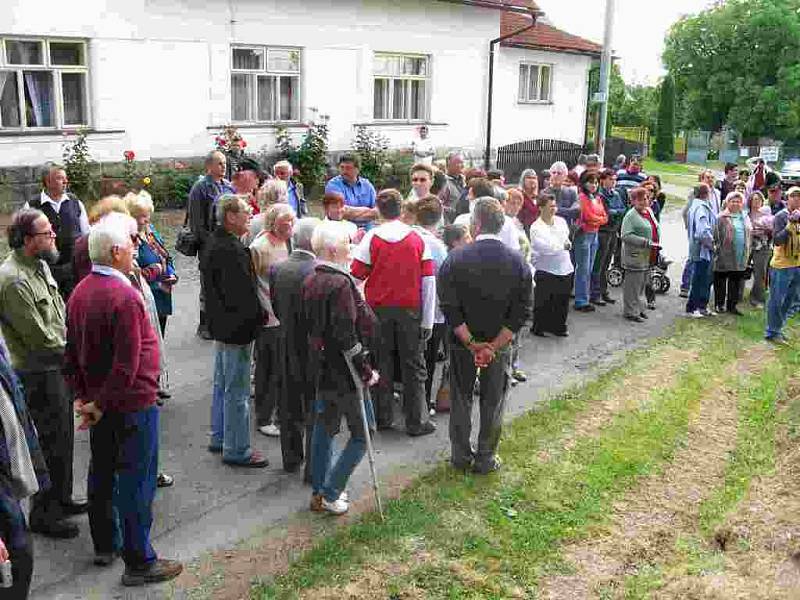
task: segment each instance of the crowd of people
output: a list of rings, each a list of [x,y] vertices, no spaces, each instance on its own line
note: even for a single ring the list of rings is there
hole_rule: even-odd
[[[253,159],[241,160],[230,182],[225,179],[227,156],[215,150],[205,158],[206,174],[191,188],[179,251],[198,258],[200,285],[198,337],[215,342],[208,450],[232,468],[264,468],[268,459],[251,445],[251,402],[258,434],[280,438],[283,470],[299,472],[311,487],[310,510],[339,515],[349,511],[348,480],[367,450],[370,430],[401,429],[412,438],[436,432],[436,413],[448,412],[452,467],[487,474],[502,467],[497,452],[508,388],[528,379],[519,362],[521,330],[529,322],[532,335],[567,337],[570,310],[587,314],[618,302],[609,292],[607,273],[612,265],[624,272],[621,317],[640,324],[657,305],[650,272],[664,263],[660,218],[666,200],[658,177],[644,174],[639,157],[620,157],[613,168],[604,168],[596,155],[582,156],[572,169],[559,160],[544,173],[524,169],[517,185],[506,185],[502,171],[467,168],[462,153],[452,151],[438,170],[426,143],[419,144],[407,194],[392,188],[378,190],[361,175],[358,156],[345,153],[338,160],[339,174],[326,182],[320,218],[310,217],[304,191],[288,161],[277,162],[270,175]],[[104,568],[123,558],[123,585],[141,585],[175,578],[182,564],[158,557],[149,541],[155,490],[174,483],[158,466],[159,408],[171,396],[164,340],[178,276],[169,248],[151,222],[154,205],[147,191],[103,198],[88,210],[68,189],[64,169],[50,165],[43,171],[41,192],[13,217],[8,233],[11,252],[0,268],[0,413],[4,443],[0,443],[0,561],[10,557],[14,582],[10,597],[26,598],[33,567],[31,532],[61,539],[79,535],[73,516],[88,512],[95,564]],[[779,179],[762,163],[751,173],[728,164],[719,183],[710,171],[702,173],[683,210],[689,248],[681,285],[688,317],[700,318],[722,312],[738,314],[745,278],[752,274],[751,305],[766,308],[766,339],[783,344],[786,319],[800,308],[800,188],[791,188],[783,199]],[[75,417],[89,433],[91,454],[85,503],[72,499]],[[474,398],[480,402],[477,447],[470,442]],[[339,454],[332,449],[344,419],[350,436]],[[29,516],[21,509],[24,498],[32,498]]]

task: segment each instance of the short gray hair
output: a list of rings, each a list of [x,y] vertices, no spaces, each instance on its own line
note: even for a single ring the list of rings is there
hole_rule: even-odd
[[[321,223],[320,219],[313,217],[307,217],[299,220],[296,224],[293,230],[293,243],[295,248],[299,248],[308,251],[312,251],[312,239],[314,231]]]
[[[477,199],[471,217],[471,224],[473,229],[477,227],[482,234],[499,234],[505,222],[505,213],[499,201],[494,198],[485,196]]]
[[[243,203],[247,207],[247,196],[234,194],[223,194],[216,200],[216,208],[215,210],[217,222],[220,226],[224,226],[226,215],[231,212],[239,212]]]
[[[293,209],[290,205],[283,203],[279,203],[271,206],[267,209],[264,219],[264,225],[263,229],[268,232],[272,231],[278,219],[288,214],[294,216],[295,214]]]
[[[273,174],[275,174],[276,170],[280,168],[287,168],[291,174],[293,171],[293,167],[291,163],[287,160],[282,160],[275,163],[273,167]]]
[[[450,164],[451,160],[457,157],[464,157],[463,151],[458,150],[455,150],[448,152],[446,156],[446,164]]]
[[[93,226],[89,234],[88,242],[89,256],[93,264],[110,266],[113,261],[113,248],[125,246],[131,242],[131,236],[137,233],[137,225],[135,219],[128,215],[114,212],[107,215],[100,221]]]
[[[218,150],[211,150],[206,156],[204,160],[204,166],[207,167],[212,163],[217,155],[219,155],[226,158],[224,153]]]
[[[564,174],[566,175],[569,171],[567,166],[564,161],[556,161],[550,166],[549,172],[551,175],[556,174]]]
[[[40,176],[40,181],[44,187],[46,185],[47,180],[52,172],[57,171],[65,171],[65,167],[60,164],[56,163],[49,162],[42,166],[39,172]]]
[[[333,251],[346,246],[350,245],[350,235],[347,229],[338,222],[325,220],[320,223],[314,230],[311,240],[313,251],[318,256],[322,255],[326,250]]]
[[[267,180],[258,193],[260,202],[263,207],[279,203],[284,203],[288,202],[288,187],[285,181],[278,179]]]

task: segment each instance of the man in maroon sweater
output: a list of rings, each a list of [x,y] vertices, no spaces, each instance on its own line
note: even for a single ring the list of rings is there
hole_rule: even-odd
[[[122,580],[123,585],[140,585],[173,579],[183,570],[179,562],[158,558],[150,543],[153,498],[156,487],[158,448],[158,413],[155,403],[158,386],[159,360],[157,337],[149,321],[141,295],[131,285],[126,275],[131,271],[135,247],[136,223],[130,216],[114,213],[94,228],[88,237],[92,271],[75,289],[67,305],[67,344],[65,361],[68,380],[76,395],[76,411],[82,418],[81,428],[90,427],[91,461],[88,474],[89,518],[95,553],[95,565],[108,566],[120,552],[126,565]]]

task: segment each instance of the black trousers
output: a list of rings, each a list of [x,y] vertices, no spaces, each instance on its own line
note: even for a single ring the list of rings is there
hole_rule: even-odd
[[[11,589],[0,589],[0,598],[11,600],[24,600],[28,597],[28,593],[32,577],[34,563],[32,538],[19,502],[15,501],[9,501],[0,512],[0,536],[7,548],[11,562],[13,583]]]
[[[534,279],[535,283],[534,298],[534,313],[532,331],[541,333],[548,332],[556,334],[567,332],[566,322],[569,308],[570,295],[572,288],[573,275],[567,275],[561,276],[537,270]]]
[[[742,287],[744,275],[744,271],[715,271],[713,276],[714,280],[714,288],[715,306],[718,308],[726,308],[729,312],[735,309],[742,296]]]
[[[278,410],[281,402],[283,378],[281,375],[285,359],[284,352],[283,334],[280,327],[261,328],[255,343],[255,410],[258,427],[270,424],[273,420],[273,413]]]
[[[431,397],[433,381],[439,349],[441,346],[447,326],[443,323],[434,323],[431,337],[426,346],[425,353],[425,359],[427,375],[425,386],[426,399],[428,408],[433,408],[434,402]]]
[[[314,383],[300,373],[292,373],[288,363],[288,357],[282,373],[281,400],[279,412],[281,432],[280,436],[283,468],[288,471],[292,471],[305,460],[305,473],[310,477],[310,441],[313,424],[312,404],[314,399]]]
[[[18,372],[24,388],[29,411],[37,430],[40,446],[49,472],[52,485],[49,490],[38,492],[32,499],[30,521],[51,522],[62,518],[61,504],[72,502],[73,479],[74,429],[72,398],[60,370],[37,372]]]
[[[477,450],[473,450],[471,443],[473,397],[473,389],[477,371],[472,353],[460,343],[450,338],[450,391],[451,405],[449,427],[451,446],[451,462],[458,467],[465,466],[474,460],[475,465],[479,467],[489,466],[495,457],[502,429],[502,418],[509,385],[509,373],[511,354],[509,346],[497,353],[495,359],[485,368],[481,369],[479,380],[480,391],[479,410],[480,419]]]
[[[405,424],[407,431],[418,431],[426,420],[424,416],[424,389],[426,378],[424,355],[424,346],[421,335],[421,319],[418,311],[400,308],[386,307],[377,307],[375,313],[379,322],[380,347],[379,352],[379,371],[381,375],[375,408],[377,427],[390,427],[393,421],[392,404],[394,364],[396,358],[401,366],[403,386],[403,409],[405,416]]]

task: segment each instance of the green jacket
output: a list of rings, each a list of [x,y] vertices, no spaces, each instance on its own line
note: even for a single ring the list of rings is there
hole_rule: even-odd
[[[636,209],[630,208],[623,219],[621,231],[622,245],[622,263],[624,269],[635,271],[648,270],[650,266],[650,257],[652,242],[652,228],[650,223],[646,218],[641,216]],[[661,235],[659,223],[655,221],[660,240]]]
[[[23,371],[43,371],[61,369],[65,345],[65,306],[49,268],[43,260],[28,257],[18,248],[12,252],[0,266],[0,327],[8,346],[14,368]]]

